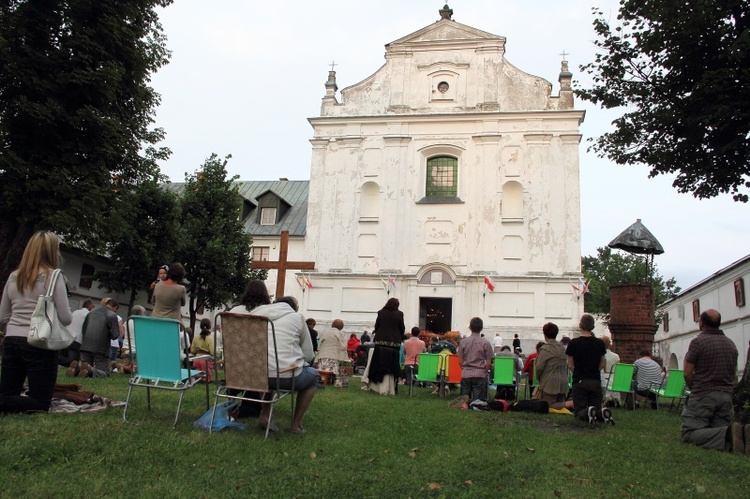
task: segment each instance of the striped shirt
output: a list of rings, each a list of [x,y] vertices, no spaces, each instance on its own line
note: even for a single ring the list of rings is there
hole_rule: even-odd
[[[660,365],[649,357],[641,357],[634,362],[636,373],[637,388],[640,390],[648,390],[651,388],[659,388],[661,384],[663,371]]]

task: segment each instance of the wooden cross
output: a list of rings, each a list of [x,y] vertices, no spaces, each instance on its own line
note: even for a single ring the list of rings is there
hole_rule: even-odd
[[[282,231],[281,235],[279,261],[253,261],[251,267],[254,269],[273,269],[277,270],[277,279],[275,299],[284,296],[285,280],[286,270],[315,270],[315,262],[293,261],[287,261],[289,236],[289,231]]]

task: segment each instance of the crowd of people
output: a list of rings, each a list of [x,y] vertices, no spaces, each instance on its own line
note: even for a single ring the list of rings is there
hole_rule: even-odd
[[[469,321],[470,334],[455,344],[443,341],[425,342],[416,326],[407,333],[398,298],[389,298],[376,317],[372,333],[344,335],[344,321],[335,318],[330,327],[319,333],[314,319],[304,319],[293,297],[280,297],[273,304],[263,281],[251,281],[232,313],[267,316],[274,323],[276,333],[275,352],[269,351],[269,358],[278,355],[280,365],[291,366],[278,373],[269,362],[269,380],[279,378],[283,389],[293,389],[298,393],[292,428],[293,433],[304,433],[303,419],[321,380],[319,371],[333,374],[335,388],[348,386],[348,372],[341,367],[349,363],[362,368],[362,389],[384,395],[396,395],[400,382],[412,382],[419,369],[420,354],[428,351],[457,356],[461,369],[460,394],[463,401],[484,404],[489,400],[489,381],[495,357],[513,357],[518,379],[525,372],[534,400],[543,402],[550,411],[570,415],[592,424],[599,421],[614,424],[610,405],[621,403],[617,394],[606,394],[607,376],[620,359],[611,349],[611,339],[594,336],[595,317],[585,313],[580,317],[578,337],[557,339],[559,327],[549,322],[541,328],[542,339],[524,362],[520,338],[516,333],[510,349],[497,334],[491,342],[483,336],[483,320],[476,316]],[[53,232],[37,231],[29,240],[18,268],[8,278],[0,304],[0,327],[5,332],[0,380],[0,412],[43,412],[49,410],[60,364],[66,365],[68,376],[104,378],[114,370],[130,372],[137,361],[132,320],[125,327],[118,313],[120,305],[114,298],[104,298],[98,308],[88,299],[78,311],[71,312],[64,280],[57,280],[51,293],[60,323],[73,329],[76,340],[62,352],[34,347],[27,342],[31,319],[39,296],[47,293],[48,278],[60,265],[60,240]],[[732,422],[732,389],[736,379],[738,350],[719,328],[722,316],[714,309],[700,314],[700,333],[691,343],[685,359],[684,376],[690,395],[682,414],[682,441],[714,449],[744,453],[750,445],[750,426]],[[177,263],[160,268],[152,289],[153,317],[181,320],[181,307],[186,303],[185,268]],[[207,374],[205,381],[210,383],[215,351],[211,320],[202,318],[198,334],[181,333],[182,351],[199,357],[194,366]],[[661,385],[666,371],[645,349],[635,362],[634,393],[657,410],[657,399],[652,387]],[[263,430],[277,431],[269,404],[262,404],[258,422]],[[144,307],[134,306],[131,315],[145,315]],[[510,397],[498,387],[494,399]],[[25,381],[29,385],[26,395],[22,394]]]

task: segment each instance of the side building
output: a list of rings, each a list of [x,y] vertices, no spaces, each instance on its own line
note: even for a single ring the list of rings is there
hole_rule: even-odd
[[[746,284],[750,278],[750,254],[711,275],[680,293],[660,306],[659,310],[663,315],[663,320],[655,335],[654,342],[655,354],[663,358],[667,369],[683,369],[685,356],[691,340],[699,334],[698,323],[700,312],[710,308],[718,310],[722,316],[722,329],[726,335],[734,341],[739,352],[738,365],[740,375],[747,361],[747,354],[750,341],[750,307],[747,303],[746,294]]]

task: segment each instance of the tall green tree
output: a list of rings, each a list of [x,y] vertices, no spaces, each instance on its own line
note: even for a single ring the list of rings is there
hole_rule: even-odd
[[[590,313],[608,315],[610,310],[610,299],[609,290],[610,286],[625,284],[649,284],[652,288],[657,306],[680,292],[674,277],[665,280],[658,272],[656,267],[651,267],[643,256],[613,250],[608,247],[599,247],[596,256],[583,256],[582,261],[582,271],[586,280],[590,281],[588,291],[584,299],[584,311]]]
[[[266,271],[251,270],[250,245],[253,238],[244,231],[241,219],[242,199],[234,182],[235,178],[228,178],[226,165],[231,156],[221,159],[213,153],[195,174],[187,175],[180,200],[182,229],[180,250],[176,259],[184,263],[187,273],[189,300],[190,326],[195,329],[196,313],[202,308],[219,308],[237,300],[251,278],[265,279]]]
[[[594,61],[581,67],[593,77],[593,87],[576,91],[579,97],[607,108],[622,108],[625,114],[613,121],[614,130],[599,137],[592,146],[598,153],[620,164],[641,164],[649,166],[651,177],[663,174],[676,174],[673,185],[679,192],[691,193],[698,198],[711,198],[723,193],[730,193],[736,201],[747,202],[750,183],[750,33],[750,3],[746,0],[697,0],[673,2],[645,0],[621,0],[616,24],[611,25],[599,10],[595,9],[594,27],[598,37],[594,42],[599,50]]]
[[[41,228],[56,230],[70,244],[98,249],[97,243],[108,238],[112,202],[132,185],[154,177],[158,171],[156,161],[169,155],[168,149],[155,147],[163,137],[163,131],[151,127],[159,96],[148,84],[152,73],[167,63],[169,54],[155,8],[168,6],[172,0],[0,0],[0,214],[0,287],[15,267],[31,234]]]
[[[154,180],[140,184],[123,194],[111,220],[115,221],[113,239],[106,247],[106,253],[112,265],[112,270],[99,270],[95,277],[105,289],[122,293],[129,293],[128,309],[132,308],[140,292],[146,292],[149,286],[153,282],[159,266],[170,263],[173,259],[178,248],[179,238],[179,209],[177,197],[174,192],[165,189]]]

